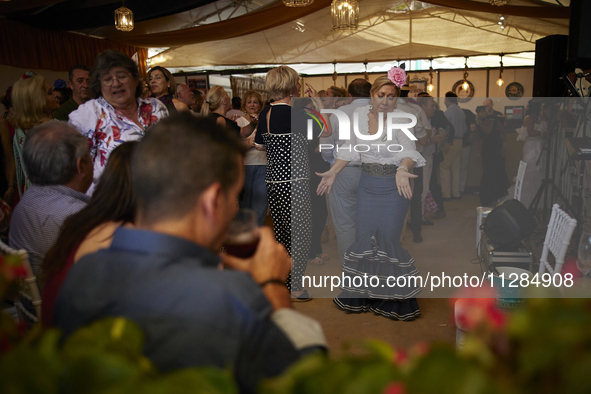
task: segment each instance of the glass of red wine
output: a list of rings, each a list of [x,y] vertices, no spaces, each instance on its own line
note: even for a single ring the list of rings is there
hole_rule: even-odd
[[[259,242],[260,235],[257,223],[256,213],[250,209],[240,209],[228,229],[223,246],[227,254],[229,254],[241,258],[247,258],[252,256],[255,252]]]

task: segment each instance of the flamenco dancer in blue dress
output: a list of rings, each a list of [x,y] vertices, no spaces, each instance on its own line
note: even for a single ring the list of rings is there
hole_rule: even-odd
[[[358,313],[370,311],[397,320],[413,320],[421,314],[415,295],[421,290],[408,280],[409,275],[418,275],[413,258],[400,246],[399,241],[412,194],[409,179],[418,177],[410,172],[414,166],[425,166],[425,160],[416,150],[415,143],[400,129],[393,130],[392,139],[387,139],[386,114],[393,113],[396,124],[409,123],[408,117],[401,116],[398,122],[395,113],[403,113],[395,108],[400,91],[406,80],[406,75],[403,69],[395,67],[389,71],[387,76],[378,77],[370,92],[371,98],[369,106],[358,109],[359,131],[365,138],[360,138],[352,132],[351,140],[339,148],[338,159],[329,171],[321,174],[322,180],[317,190],[318,194],[329,193],[336,176],[350,161],[362,161],[362,171],[358,191],[356,222],[356,240],[347,250],[343,267],[344,280],[341,286],[342,292],[333,300],[341,310]]]

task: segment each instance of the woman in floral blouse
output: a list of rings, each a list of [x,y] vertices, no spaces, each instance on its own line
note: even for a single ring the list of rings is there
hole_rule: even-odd
[[[146,129],[164,117],[168,116],[168,111],[162,102],[154,98],[141,99],[142,88],[139,82],[139,73],[136,65],[133,60],[126,55],[118,51],[109,49],[98,55],[91,73],[91,91],[96,98],[80,105],[78,109],[70,114],[70,123],[89,139],[91,156],[94,162],[94,176],[93,183],[87,193],[91,196],[102,173],[111,152],[122,143],[141,139],[145,134]]]

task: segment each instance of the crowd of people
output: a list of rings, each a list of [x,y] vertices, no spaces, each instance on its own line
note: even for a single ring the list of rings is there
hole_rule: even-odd
[[[266,103],[261,92],[251,90],[233,99],[221,85],[210,88],[205,95],[176,80],[166,68],[152,67],[144,81],[132,59],[116,50],[100,53],[91,69],[81,64],[71,67],[66,85],[72,92],[60,105],[57,94],[41,75],[24,74],[2,101],[8,112],[0,122],[4,172],[0,193],[13,212],[8,237],[11,248],[26,249],[43,292],[42,324],[61,328],[66,337],[79,327],[106,316],[119,315],[135,320],[146,333],[146,354],[162,371],[196,365],[232,366],[241,389],[250,393],[262,377],[275,376],[304,354],[326,351],[326,341],[319,323],[294,310],[291,302],[313,300],[301,281],[308,264],[322,265],[327,258],[320,241],[329,213],[334,227],[343,275],[352,280],[366,274],[381,279],[418,274],[414,259],[399,243],[409,209],[414,242],[423,242],[421,227],[446,216],[443,202],[460,198],[464,191],[471,144],[482,139],[483,178],[479,198],[487,206],[506,195],[509,184],[504,167],[505,139],[503,118],[487,99],[475,114],[459,107],[456,94],[446,93],[444,113],[428,93],[409,99],[405,71],[397,66],[371,83],[364,79],[354,79],[346,90],[335,86],[319,93],[311,85],[301,86],[299,73],[287,66],[274,67],[266,76]],[[420,316],[417,287],[358,287],[344,284],[334,301],[338,308],[353,313],[371,312],[396,320],[412,320]],[[269,210],[273,227],[261,227],[259,244],[253,256],[243,259],[221,252],[225,234],[239,207],[254,210],[258,226],[263,226]],[[537,150],[536,137],[544,132],[539,108],[533,103],[524,124],[528,134],[527,153]],[[347,134],[337,114],[310,122],[323,109],[338,109],[356,123]],[[388,126],[410,115],[417,121],[406,131]],[[370,140],[379,142],[359,151],[355,147]]]

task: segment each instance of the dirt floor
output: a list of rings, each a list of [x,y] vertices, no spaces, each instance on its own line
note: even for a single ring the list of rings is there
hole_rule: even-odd
[[[424,290],[418,300],[422,316],[411,322],[394,321],[371,313],[359,314],[346,313],[338,309],[331,299],[339,293],[336,289],[331,295],[330,289],[307,287],[314,300],[303,303],[294,303],[296,309],[316,319],[322,324],[332,354],[339,354],[360,339],[378,339],[386,342],[393,346],[407,348],[418,342],[440,342],[455,343],[456,330],[453,319],[453,309],[449,298],[430,298],[430,291]],[[415,258],[415,264],[422,276],[431,275],[461,275],[465,274],[481,276],[480,266],[475,264],[476,252],[476,208],[479,204],[478,195],[466,194],[461,199],[444,203],[447,217],[434,221],[434,226],[423,226],[422,233],[424,239],[423,243],[413,243],[411,231],[407,227],[402,245]],[[323,244],[324,252],[330,255],[329,259],[324,266],[308,266],[306,275],[341,275],[340,263],[337,257],[336,240],[331,228],[328,243]]]

